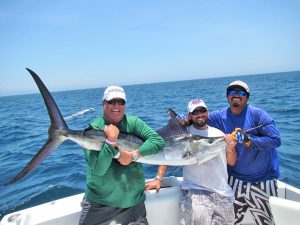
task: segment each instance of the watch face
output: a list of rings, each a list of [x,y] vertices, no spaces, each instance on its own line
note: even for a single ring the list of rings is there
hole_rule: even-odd
[[[137,161],[139,157],[138,158],[138,154],[134,152],[133,154],[132,152],[132,161]]]

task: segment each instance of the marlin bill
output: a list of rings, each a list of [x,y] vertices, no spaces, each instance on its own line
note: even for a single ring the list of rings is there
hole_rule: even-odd
[[[198,163],[202,163],[214,157],[224,150],[225,144],[223,137],[211,137],[211,138],[193,135],[187,131],[187,127],[181,125],[176,119],[176,114],[173,110],[168,109],[169,120],[167,125],[156,132],[162,136],[167,146],[156,154],[142,157],[139,158],[138,162],[147,164],[177,166],[188,165]],[[31,160],[15,177],[10,180],[7,184],[11,184],[19,180],[35,168],[60,145],[67,140],[73,141],[85,149],[93,151],[100,151],[105,141],[106,137],[103,131],[89,128],[82,130],[71,130],[66,123],[61,114],[53,98],[47,88],[37,74],[31,70],[27,68],[37,85],[44,100],[51,122],[48,132],[48,140],[44,145]],[[138,137],[133,135],[120,133],[118,139],[118,145],[129,151],[133,151],[143,144],[143,140]]]

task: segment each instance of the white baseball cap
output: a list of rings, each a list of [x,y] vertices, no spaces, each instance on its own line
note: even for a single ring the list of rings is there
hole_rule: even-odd
[[[103,95],[103,100],[110,101],[111,99],[118,98],[122,99],[126,101],[126,96],[125,92],[123,88],[118,86],[110,86],[106,88]]]
[[[200,99],[196,99],[192,100],[189,102],[187,107],[188,113],[192,113],[196,108],[201,106],[202,107],[206,108],[207,110],[207,107],[204,101]]]
[[[250,90],[248,86],[245,82],[238,80],[232,82],[228,85],[227,90],[227,91],[231,88],[235,86],[241,87],[248,93],[250,93]]]

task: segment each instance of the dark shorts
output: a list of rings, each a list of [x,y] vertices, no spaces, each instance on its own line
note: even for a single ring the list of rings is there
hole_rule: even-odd
[[[146,218],[146,211],[144,201],[134,206],[127,208],[123,208],[111,207],[99,204],[88,200],[84,198],[81,204],[82,208],[80,220],[78,225],[107,225],[111,224],[130,225],[148,225],[148,222]]]
[[[234,204],[235,216],[235,224],[239,224],[243,219],[248,208],[256,224],[269,225],[274,225],[274,222],[270,207],[269,200],[270,196],[277,196],[277,180],[268,180],[260,182],[254,183],[245,182],[231,176],[229,178],[229,184],[232,188],[235,193],[235,200]]]

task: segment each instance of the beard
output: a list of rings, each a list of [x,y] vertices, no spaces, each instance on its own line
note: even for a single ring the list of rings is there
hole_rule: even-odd
[[[239,107],[241,105],[239,103],[235,102],[231,105],[234,107]]]
[[[205,121],[199,122],[196,120],[192,121],[194,126],[194,127],[201,128],[207,125],[207,123],[208,119],[206,118],[203,120]]]
[[[231,106],[236,108],[239,107],[240,107],[242,99],[243,98],[237,97],[236,97],[232,98],[231,102],[232,100]]]

